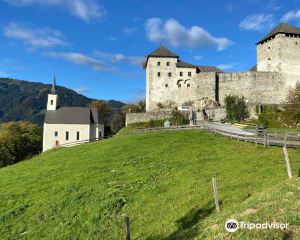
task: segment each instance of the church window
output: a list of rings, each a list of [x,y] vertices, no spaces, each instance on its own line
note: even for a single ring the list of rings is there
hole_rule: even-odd
[[[171,71],[170,73],[169,71],[168,76],[171,77],[172,73],[171,75]]]
[[[170,62],[167,62],[167,66],[170,66]]]
[[[188,82],[187,87],[190,87],[190,84]]]
[[[180,72],[180,76],[183,76],[183,72]]]
[[[160,77],[160,72],[159,73],[158,71],[157,76]]]
[[[188,76],[191,76],[191,72],[188,72]]]
[[[66,140],[69,140],[69,132],[67,130],[65,137]]]
[[[54,134],[55,137],[58,137],[58,131],[55,131]]]
[[[50,104],[53,105],[53,101],[52,99]]]
[[[80,140],[80,132],[78,130],[76,133],[76,140]]]
[[[157,65],[160,66],[160,62],[157,62]]]
[[[166,89],[168,86],[168,84],[165,84]]]

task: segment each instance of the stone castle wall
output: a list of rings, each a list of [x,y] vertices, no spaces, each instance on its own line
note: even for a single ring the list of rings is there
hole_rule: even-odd
[[[151,120],[156,120],[167,119],[171,117],[171,111],[151,111],[153,112],[139,113],[127,113],[126,116],[126,120],[125,125],[127,126],[134,123],[143,122],[147,122]]]
[[[244,72],[240,73],[219,73],[219,98],[221,105],[224,105],[224,100],[227,95],[237,95],[244,96],[248,105],[280,104],[283,102],[286,96],[286,88],[284,79],[282,74],[275,72]]]

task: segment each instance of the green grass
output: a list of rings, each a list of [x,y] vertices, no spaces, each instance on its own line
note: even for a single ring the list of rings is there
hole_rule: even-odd
[[[300,239],[299,213],[300,209],[300,182],[297,177],[300,166],[300,150],[288,150],[295,179],[288,181],[281,148],[266,148],[248,143],[234,141],[203,131],[179,131],[142,133],[128,136],[122,134],[129,133],[129,128],[121,131],[121,136],[76,147],[50,151],[32,159],[0,170],[0,239],[110,239],[115,240],[124,239],[124,223],[122,214],[126,214],[130,217],[132,238],[137,240],[204,239],[227,239],[231,235],[240,239]],[[230,235],[224,228],[225,220],[233,217],[240,220],[259,222],[281,221],[291,223],[287,231],[275,230],[240,230]],[[211,185],[212,176],[217,176],[217,181],[221,210],[221,214],[215,213]]]

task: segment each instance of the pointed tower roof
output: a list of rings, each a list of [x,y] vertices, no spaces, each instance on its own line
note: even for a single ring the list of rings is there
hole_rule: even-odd
[[[269,39],[280,33],[289,34],[300,35],[300,28],[298,28],[289,24],[285,23],[282,23],[277,26],[269,33],[258,42],[257,44],[259,44],[263,42],[268,39]]]
[[[51,90],[50,93],[52,94],[56,94],[56,78],[54,75],[54,77]]]
[[[149,54],[150,55],[147,55],[143,64],[142,63],[143,68],[146,68],[149,57],[157,57],[174,58],[179,58],[179,56],[175,53],[171,51],[165,47],[161,44],[160,45],[160,46]]]
[[[166,48],[161,44],[159,48],[156,49],[147,56],[150,57],[170,57],[179,58],[179,56],[168,49]]]

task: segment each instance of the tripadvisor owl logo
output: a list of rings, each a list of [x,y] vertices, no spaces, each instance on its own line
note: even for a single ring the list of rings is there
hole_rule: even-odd
[[[225,229],[229,232],[234,232],[238,230],[238,222],[234,219],[228,219],[225,224]]]

